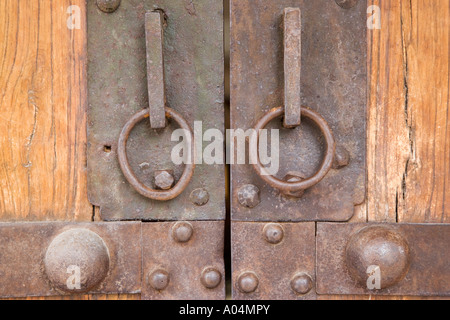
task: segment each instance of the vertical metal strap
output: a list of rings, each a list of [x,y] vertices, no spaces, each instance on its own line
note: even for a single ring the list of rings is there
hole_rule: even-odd
[[[146,46],[147,74],[149,102],[149,111],[151,128],[156,129],[160,129],[166,127],[165,106],[166,101],[165,96],[164,62],[163,55],[163,32],[162,25],[163,15],[159,12],[148,12],[145,16]]]
[[[285,111],[284,126],[290,128],[299,126],[301,122],[301,12],[299,8],[286,8],[284,11],[284,72],[285,86],[284,101]]]

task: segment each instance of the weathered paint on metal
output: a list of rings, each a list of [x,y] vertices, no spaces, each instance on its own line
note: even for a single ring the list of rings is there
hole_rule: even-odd
[[[88,128],[88,191],[90,201],[99,207],[102,219],[107,221],[124,220],[158,221],[163,220],[222,220],[225,216],[225,182],[223,165],[197,165],[194,176],[184,192],[175,199],[167,202],[149,200],[137,192],[126,180],[120,169],[117,155],[119,136],[124,126],[136,113],[149,107],[147,81],[145,27],[145,13],[157,10],[164,13],[164,68],[167,106],[180,113],[190,126],[194,128],[194,121],[203,121],[203,130],[214,128],[224,132],[224,68],[223,45],[223,1],[126,0],[114,13],[105,13],[98,9],[94,1],[88,1]],[[173,170],[176,184],[181,178],[184,168],[173,164],[170,151],[180,142],[171,142],[171,134],[178,126],[170,119],[165,129],[152,130],[148,121],[141,121],[130,134],[127,151],[131,168],[139,180],[149,187],[154,188],[154,173],[160,170]],[[192,203],[189,198],[192,192],[201,187],[209,192],[209,200],[203,207]]]
[[[333,1],[325,0],[257,0],[231,0],[231,128],[247,130],[254,127],[257,121],[270,110],[282,106],[284,101],[283,16],[284,8],[300,8],[302,13],[301,96],[303,105],[319,113],[329,124],[336,140],[336,146],[347,149],[351,158],[348,165],[339,169],[332,169],[320,183],[305,192],[301,198],[286,197],[263,181],[252,169],[250,164],[232,166],[232,220],[237,221],[347,221],[354,215],[354,206],[364,201],[366,190],[365,158],[366,150],[366,86],[367,82],[366,53],[366,19],[367,1],[361,0],[353,8],[343,9]],[[267,129],[280,129],[280,169],[277,177],[282,178],[292,171],[300,172],[306,179],[318,171],[326,150],[323,136],[313,123],[307,119],[302,119],[302,124],[294,129],[284,129],[281,120],[271,122]],[[240,205],[237,194],[240,187],[251,184],[259,188],[261,203],[254,208]]]

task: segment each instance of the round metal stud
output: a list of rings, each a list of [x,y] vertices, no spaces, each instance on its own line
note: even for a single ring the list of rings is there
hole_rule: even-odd
[[[238,288],[241,292],[246,293],[250,293],[255,292],[259,285],[259,280],[256,274],[252,272],[245,272],[240,275],[238,279]]]
[[[190,223],[186,222],[178,222],[173,226],[172,231],[172,235],[174,240],[180,243],[184,243],[188,242],[191,238],[194,232],[193,227]]]
[[[292,290],[298,294],[303,295],[304,295],[310,292],[313,286],[313,282],[312,279],[308,274],[304,273],[300,273],[296,275],[295,275],[293,279],[291,281],[291,286]]]
[[[170,276],[168,272],[162,269],[159,269],[152,272],[148,275],[148,283],[152,288],[156,290],[161,291],[167,288],[169,284],[170,280]]]
[[[284,230],[282,226],[280,224],[270,223],[265,226],[263,232],[266,241],[272,244],[278,244],[283,240],[284,236]]]
[[[121,3],[121,0],[97,0],[96,2],[99,9],[104,12],[107,13],[111,13],[117,10]]]
[[[222,278],[222,277],[221,273],[216,269],[211,267],[210,268],[206,268],[202,273],[201,278],[201,282],[206,288],[211,289],[218,287],[221,282]]]
[[[45,270],[48,277],[54,287],[62,291],[70,293],[82,293],[89,292],[104,280],[108,272],[110,264],[110,258],[108,248],[100,236],[90,230],[78,228],[66,231],[55,237],[47,249],[44,261]]]
[[[210,197],[208,192],[206,189],[202,188],[198,188],[198,189],[193,190],[190,196],[190,198],[191,202],[198,206],[202,206],[206,205],[209,201]]]
[[[254,185],[250,184],[246,185],[245,185],[238,190],[238,200],[242,206],[249,208],[253,208],[257,207],[260,203],[260,191],[258,187]]]
[[[386,226],[373,226],[364,228],[353,236],[348,243],[346,249],[346,264],[350,273],[361,285],[366,286],[369,277],[368,273],[371,268],[376,267],[380,269],[380,289],[384,289],[392,286],[400,282],[406,275],[409,269],[410,263],[410,252],[408,244],[404,238],[396,231]]]

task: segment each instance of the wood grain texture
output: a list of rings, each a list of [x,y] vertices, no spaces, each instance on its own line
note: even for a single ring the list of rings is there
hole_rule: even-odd
[[[368,201],[367,206],[369,220],[379,222],[450,223],[450,194],[448,190],[450,174],[449,72],[450,46],[450,0],[427,1],[423,0],[370,0],[369,3],[381,7],[381,30],[369,30],[369,110],[368,143]]]
[[[87,199],[86,184],[86,65],[86,21],[84,0],[30,1],[5,0],[0,2],[0,221],[51,221],[56,220],[73,221],[87,221],[91,220],[93,210]],[[77,5],[81,10],[81,29],[69,30],[67,22],[69,17],[68,8],[72,5]]]

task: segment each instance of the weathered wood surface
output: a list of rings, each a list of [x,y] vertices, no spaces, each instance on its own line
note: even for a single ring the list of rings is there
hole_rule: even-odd
[[[92,217],[92,207],[87,200],[86,183],[86,69],[86,25],[85,0],[31,1],[4,0],[0,2],[0,221],[64,220],[89,221]],[[68,18],[78,18],[67,13],[71,4],[80,7],[80,29],[68,29]]]
[[[369,121],[368,144],[368,217],[370,221],[388,222],[439,223],[450,223],[450,128],[449,115],[450,89],[449,85],[450,57],[450,0],[427,1],[423,0],[372,0],[368,3],[381,7],[381,30],[369,30]]]

